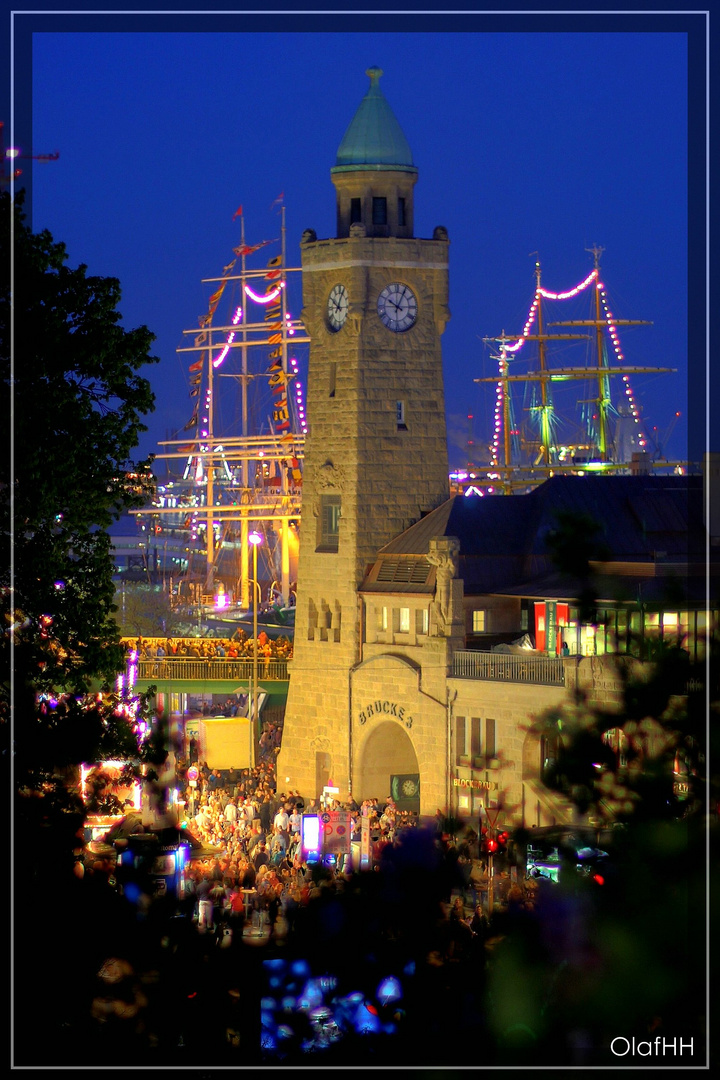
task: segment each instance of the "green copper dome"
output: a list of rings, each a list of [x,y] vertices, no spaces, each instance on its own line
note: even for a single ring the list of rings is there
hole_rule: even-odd
[[[379,67],[371,67],[366,72],[370,79],[370,86],[346,132],[339,147],[335,166],[331,169],[331,173],[365,170],[391,170],[417,173],[409,145],[379,85],[379,80],[383,73]]]

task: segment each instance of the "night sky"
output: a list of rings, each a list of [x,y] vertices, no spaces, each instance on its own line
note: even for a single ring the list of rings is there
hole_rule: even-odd
[[[415,190],[415,235],[430,238],[436,225],[446,225],[450,239],[450,322],[442,339],[451,466],[467,462],[469,435],[478,447],[489,442],[495,390],[472,381],[497,370],[482,337],[522,330],[533,297],[535,260],[541,263],[544,288],[568,291],[592,271],[591,246],[602,246],[601,270],[614,316],[652,321],[652,326],[619,331],[626,363],[678,368],[677,374],[632,377],[632,390],[648,427],[662,437],[680,411],[665,452],[676,459],[688,454],[688,298],[704,287],[702,252],[688,286],[688,158],[688,142],[688,37],[682,32],[658,33],[654,21],[633,20],[638,32],[600,31],[597,20],[574,21],[583,30],[555,30],[556,22],[505,21],[510,32],[469,32],[496,22],[456,22],[452,31],[389,32],[378,19],[358,24],[375,32],[333,32],[339,21],[316,33],[317,21],[296,19],[291,30],[243,32],[250,20],[230,22],[231,32],[210,32],[217,24],[205,16],[184,24],[206,32],[178,32],[178,20],[171,16],[104,24],[38,19],[32,41],[32,139],[34,153],[60,152],[60,160],[32,167],[32,225],[67,243],[71,266],[84,261],[92,273],[119,277],[125,326],[145,324],[155,333],[160,364],[148,370],[158,401],[140,450],[152,453],[158,439],[175,437],[192,414],[187,368],[192,359],[176,353],[184,330],[196,328],[214,287],[201,279],[220,276],[240,240],[239,204],[244,208],[247,244],[281,236],[277,199],[282,193],[286,212],[288,263],[299,266],[299,238],[306,227],[325,238],[335,232],[335,193],[329,176],[340,141],[369,84],[364,70],[375,64],[384,70],[381,87],[407,138],[420,174]],[[589,317],[589,291],[582,304],[558,318]],[[290,290],[290,309],[300,314],[299,274]],[[276,249],[265,249],[247,265],[261,267]],[[699,459],[706,442],[696,437],[689,454]],[[233,406],[228,398],[222,423],[230,425]],[[703,383],[696,372],[690,398]],[[691,431],[700,433],[691,409]]]

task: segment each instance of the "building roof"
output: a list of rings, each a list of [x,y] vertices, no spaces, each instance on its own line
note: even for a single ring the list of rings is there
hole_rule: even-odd
[[[357,111],[346,131],[339,148],[333,173],[362,170],[388,170],[417,172],[407,140],[379,85],[379,80],[383,72],[379,67],[371,67],[366,72],[370,79],[370,86]]]
[[[599,523],[598,540],[607,551],[598,578],[608,599],[621,598],[640,589],[648,602],[670,586],[671,579],[698,577],[698,566],[704,566],[707,536],[703,520],[703,482],[701,476],[560,476],[551,478],[524,496],[454,496],[384,546],[364,585],[364,591],[380,591],[382,581],[393,580],[391,564],[425,559],[433,537],[456,537],[460,543],[458,576],[463,579],[465,594],[544,595],[560,598],[577,594],[577,581],[556,572],[547,538],[558,528],[558,513],[584,514]],[[429,576],[425,586],[435,583]]]

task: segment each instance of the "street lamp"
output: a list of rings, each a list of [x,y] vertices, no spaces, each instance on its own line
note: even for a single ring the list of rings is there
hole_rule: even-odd
[[[259,588],[255,587],[253,591],[253,668],[252,705],[249,711],[249,770],[254,766],[254,736],[257,723],[257,697],[258,675],[258,630],[257,626],[258,608],[258,596]],[[253,556],[253,576],[256,587],[258,583],[257,566],[257,547],[264,542],[261,532],[254,530],[248,536],[248,540],[252,546]]]

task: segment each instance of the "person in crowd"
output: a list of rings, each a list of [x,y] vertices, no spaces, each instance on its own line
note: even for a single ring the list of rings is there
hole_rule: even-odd
[[[269,859],[266,842],[264,840],[257,844],[257,848],[253,857],[253,861],[256,871],[259,871],[262,866],[267,866]]]
[[[273,828],[284,833],[289,832],[289,816],[283,804],[282,803],[274,817],[273,822]]]
[[[302,816],[296,804],[289,817],[289,825],[291,838],[299,835],[301,828],[302,820]]]
[[[213,928],[213,904],[209,894],[212,886],[210,878],[203,875],[197,886],[196,893],[198,905],[198,929],[205,931],[211,931]]]

